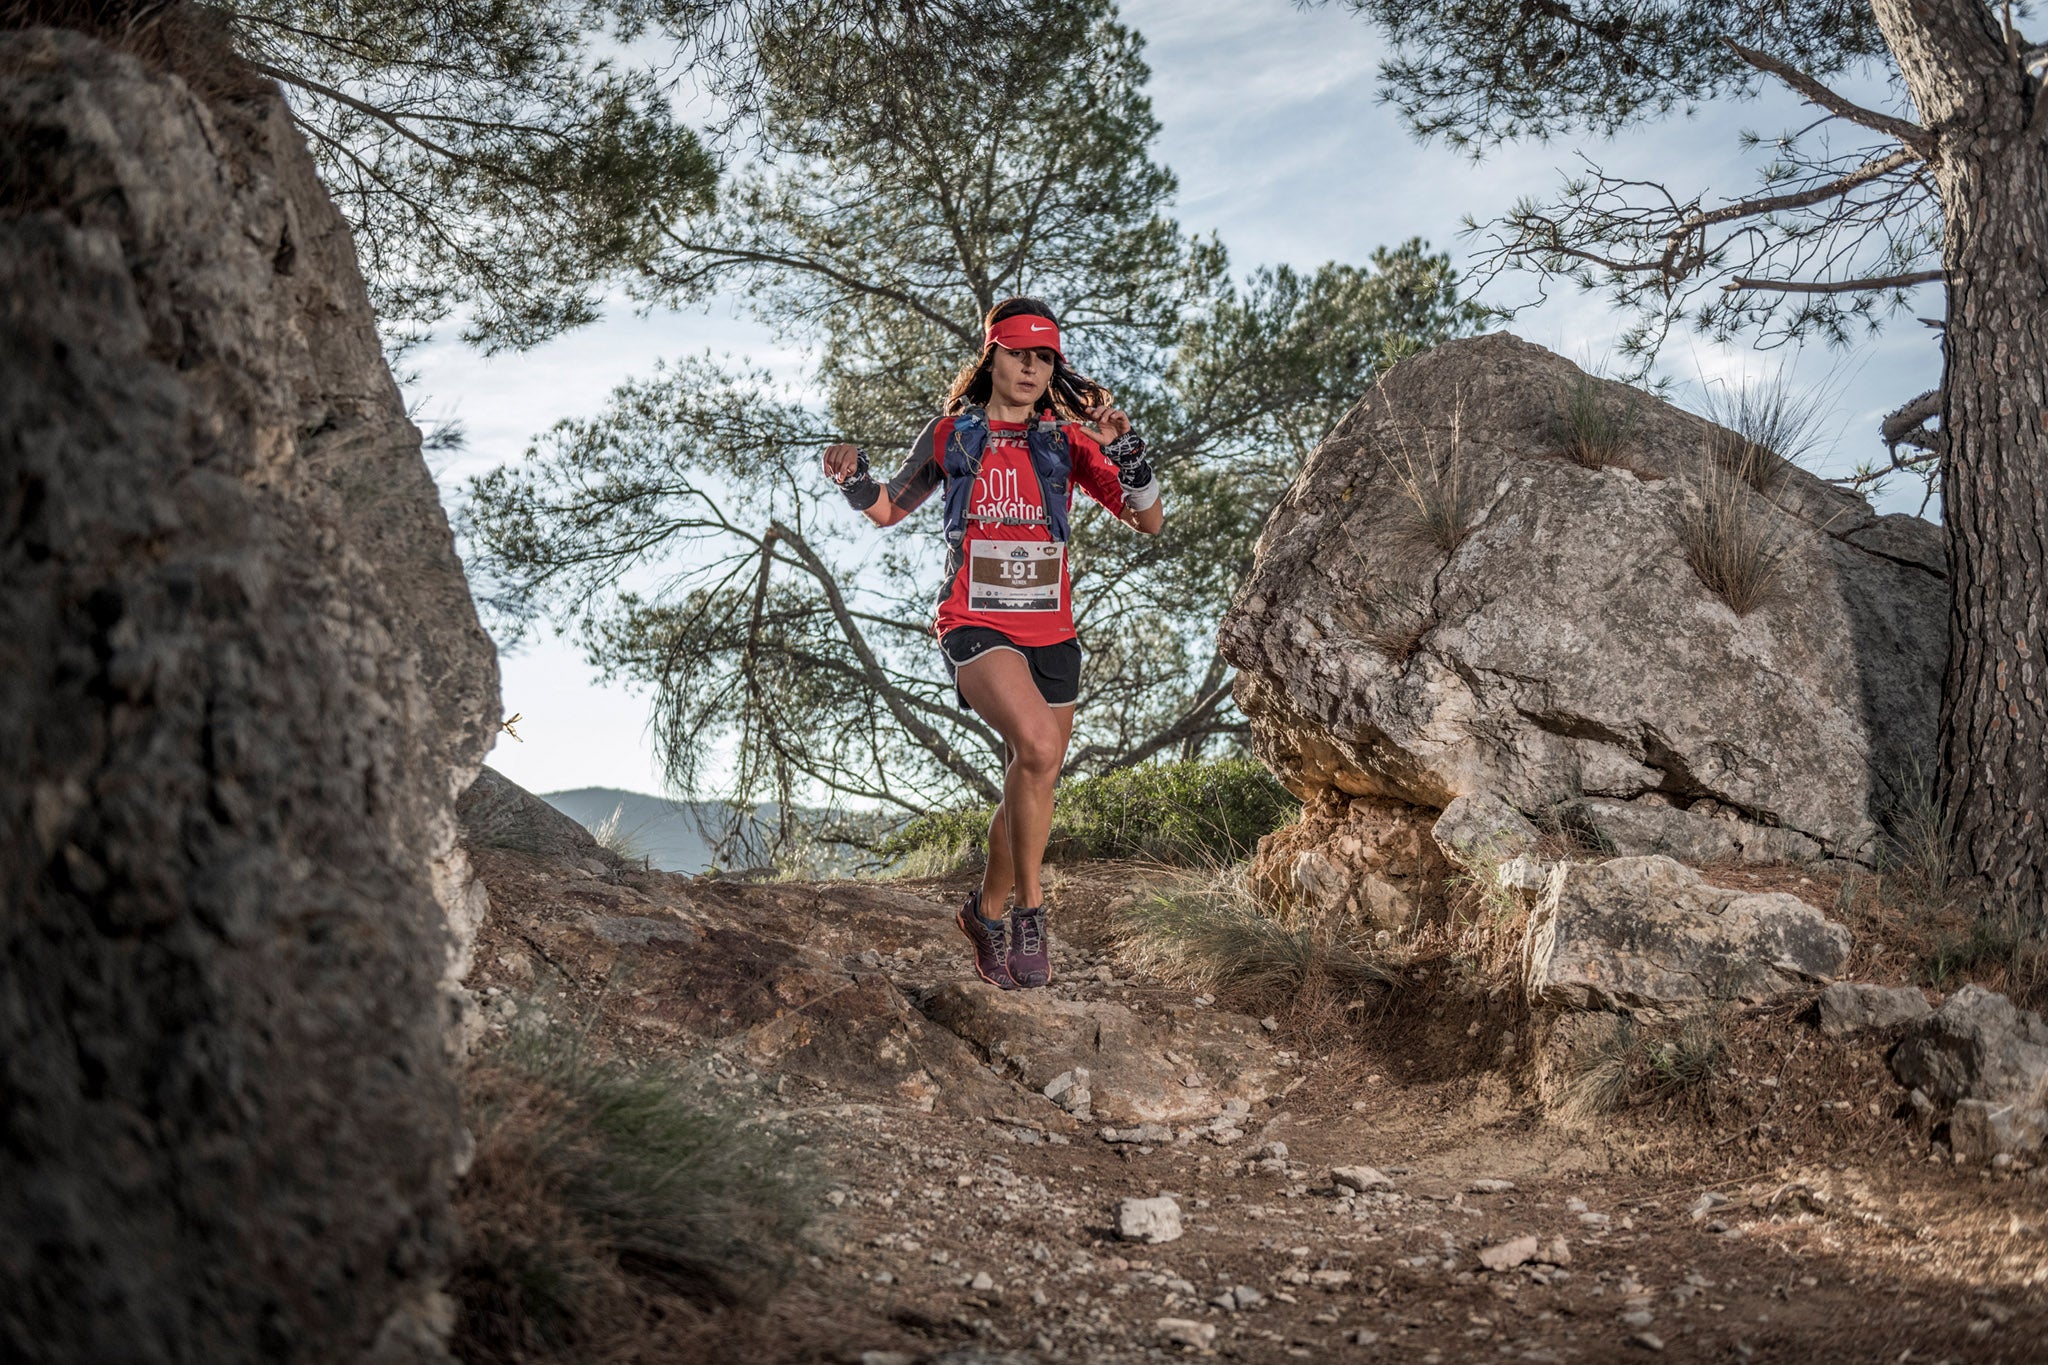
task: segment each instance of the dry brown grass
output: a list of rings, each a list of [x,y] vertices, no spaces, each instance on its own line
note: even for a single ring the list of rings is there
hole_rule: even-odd
[[[1634,468],[1626,454],[1638,426],[1640,412],[1633,397],[1618,399],[1609,396],[1602,380],[1593,374],[1580,374],[1566,392],[1564,403],[1553,424],[1553,435],[1566,458],[1587,469]]]
[[[1454,552],[1472,530],[1480,510],[1480,490],[1474,482],[1462,435],[1463,397],[1454,404],[1447,436],[1422,428],[1417,441],[1412,441],[1395,425],[1393,445],[1381,447],[1381,456],[1401,498],[1398,524],[1402,531],[1448,555]],[[1395,412],[1382,387],[1381,398],[1389,414]]]
[[[524,1031],[474,1060],[465,1081],[466,1098],[478,1145],[472,1167],[456,1192],[466,1248],[449,1287],[460,1308],[456,1344],[465,1362],[542,1362],[633,1358],[687,1335],[708,1312],[762,1300],[783,1279],[788,1244],[804,1223],[808,1192],[804,1169],[785,1140],[689,1099],[684,1076],[669,1067],[596,1061],[575,1032],[559,1028]]]
[[[134,0],[115,4],[105,0],[0,0],[0,31],[44,27],[80,32],[139,59],[146,68],[178,75],[201,99],[213,104],[260,93],[269,86],[235,54],[222,16],[202,6],[182,2],[158,6]]]
[[[1235,1009],[1283,1017],[1294,1035],[1312,1042],[1329,1042],[1350,1031],[1349,1016],[1384,997],[1397,980],[1356,927],[1273,915],[1257,904],[1243,864],[1185,878],[1136,902],[1123,912],[1113,931],[1121,955],[1138,967],[1172,984],[1213,994]]]
[[[1712,385],[1705,390],[1705,416],[1719,428],[1708,436],[1713,455],[1760,494],[1770,495],[1782,485],[1788,472],[1817,453],[1824,429],[1825,403],[1794,392],[1782,371],[1768,379],[1746,383],[1736,389]]]
[[[1366,612],[1367,624],[1360,637],[1398,664],[1405,664],[1412,658],[1422,641],[1438,623],[1438,618],[1426,595],[1418,590],[1380,583],[1368,583],[1359,590],[1360,603]]]
[[[1723,600],[1738,615],[1745,615],[1768,602],[1777,590],[1789,545],[1775,508],[1756,491],[1758,462],[1770,458],[1769,451],[1747,444],[1732,456],[1712,437],[1705,444],[1696,481],[1674,527],[1688,563],[1705,587]]]

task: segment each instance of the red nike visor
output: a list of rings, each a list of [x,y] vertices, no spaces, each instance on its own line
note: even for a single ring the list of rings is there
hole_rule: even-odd
[[[997,322],[987,329],[986,341],[1013,350],[1047,348],[1062,355],[1058,329],[1051,319],[1030,315],[1013,315]]]

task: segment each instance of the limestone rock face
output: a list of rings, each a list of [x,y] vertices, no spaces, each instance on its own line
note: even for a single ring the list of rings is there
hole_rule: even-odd
[[[1580,371],[1542,348],[1503,334],[1450,343],[1394,367],[1319,446],[1263,532],[1254,565],[1219,633],[1259,755],[1305,801],[1323,792],[1382,797],[1440,810],[1461,796],[1492,792],[1531,817],[1583,797],[1710,811],[1794,837],[1794,849],[1867,859],[1901,774],[1929,766],[1946,640],[1947,595],[1939,530],[1909,517],[1877,517],[1864,501],[1787,466],[1751,507],[1784,543],[1776,595],[1738,616],[1688,566],[1676,527],[1700,485],[1710,424],[1619,385],[1601,384],[1608,403],[1635,405],[1625,467],[1586,468],[1563,457],[1555,425]],[[1470,490],[1469,533],[1449,552],[1417,532],[1409,487],[1455,483]],[[1615,853],[1651,852],[1693,825],[1660,815],[1641,841],[1607,812]],[[1725,830],[1746,851],[1750,834]]]
[[[1836,982],[1821,993],[1818,1004],[1819,1025],[1823,1033],[1836,1037],[1864,1031],[1888,1029],[1926,1017],[1932,1012],[1920,990],[1909,986],[1892,987],[1860,982]]]
[[[1831,979],[1845,964],[1851,944],[1850,932],[1791,895],[1753,894],[1709,886],[1697,873],[1666,857],[1646,856],[1563,866],[1532,915],[1524,952],[1524,984],[1531,1003],[1576,1009],[1622,1009],[1645,1013],[1682,1013],[1722,1002],[1755,1003]]]
[[[496,719],[496,675],[412,428],[381,357],[346,235],[274,90],[235,78],[219,53],[215,102],[74,32],[0,32],[0,756],[0,1224],[21,1233],[0,1260],[0,1355],[48,1362],[439,1360],[449,1315],[437,1289],[452,1235],[446,1200],[462,1137],[450,1067],[452,981],[464,964],[458,934],[483,905],[454,847],[453,799],[474,774]]]
[[[1539,832],[1523,815],[1491,792],[1459,797],[1449,804],[1431,827],[1432,838],[1447,857],[1462,867],[1485,870],[1529,852],[1538,842]]]

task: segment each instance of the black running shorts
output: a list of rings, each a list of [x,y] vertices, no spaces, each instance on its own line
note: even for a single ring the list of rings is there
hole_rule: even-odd
[[[1071,706],[1077,702],[1082,655],[1078,640],[1072,639],[1045,646],[1020,646],[993,628],[969,625],[950,630],[939,642],[951,677],[955,678],[957,703],[964,709],[972,709],[958,689],[958,668],[992,649],[1007,649],[1022,656],[1029,666],[1035,684],[1046,702],[1053,707]]]

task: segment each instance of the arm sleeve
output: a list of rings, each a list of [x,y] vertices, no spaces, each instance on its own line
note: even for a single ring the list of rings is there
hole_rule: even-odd
[[[892,506],[907,512],[921,505],[945,481],[939,443],[941,427],[949,425],[945,418],[934,418],[914,441],[909,454],[897,472],[887,481],[886,490]]]
[[[1069,429],[1069,442],[1072,453],[1075,485],[1115,516],[1121,516],[1124,509],[1124,494],[1116,464],[1104,455],[1096,441],[1079,430]]]

